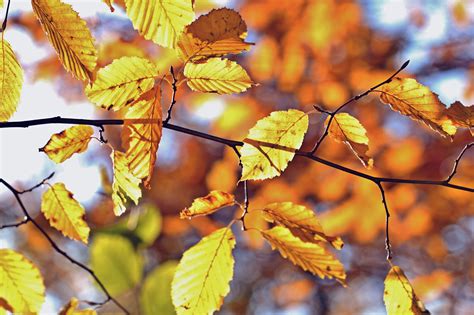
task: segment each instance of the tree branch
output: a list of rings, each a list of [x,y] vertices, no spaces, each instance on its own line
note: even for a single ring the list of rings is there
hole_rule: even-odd
[[[474,142],[470,142],[472,143],[466,144],[466,145],[460,153],[456,159],[451,173],[444,182],[449,183],[456,173],[459,163],[462,157],[467,150],[473,146],[474,146]]]
[[[172,83],[172,91],[171,102],[167,112],[167,116],[165,120],[164,119],[164,124],[168,123],[171,118],[172,111],[174,106],[176,102],[177,84],[177,80],[174,71],[174,69],[171,65],[170,70],[170,72],[173,80]]]
[[[390,214],[388,206],[386,199],[385,192],[381,182],[376,183],[381,193],[382,199],[382,203],[384,207],[386,216],[385,227],[385,246],[387,254],[387,260],[391,261],[392,257],[392,253],[390,241],[389,230],[389,222]]]
[[[0,30],[0,33],[2,33],[6,30],[8,19],[9,12],[10,6],[10,2],[12,1],[8,0],[6,10],[5,16],[3,21],[2,26]],[[2,39],[3,41],[3,36]]]

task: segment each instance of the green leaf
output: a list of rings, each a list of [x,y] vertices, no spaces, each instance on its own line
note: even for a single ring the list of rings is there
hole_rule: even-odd
[[[153,270],[147,277],[144,282],[140,295],[140,304],[142,313],[146,315],[152,315],[159,314],[161,315],[176,314],[171,299],[171,284],[176,269],[178,265],[178,261],[167,261]]]

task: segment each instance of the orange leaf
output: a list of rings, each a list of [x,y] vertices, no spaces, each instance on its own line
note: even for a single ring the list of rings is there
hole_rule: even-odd
[[[180,212],[180,218],[190,218],[201,215],[206,215],[211,214],[224,207],[230,206],[235,203],[234,196],[229,193],[221,191],[212,191],[204,197],[196,198],[193,202],[190,208],[186,208]]]

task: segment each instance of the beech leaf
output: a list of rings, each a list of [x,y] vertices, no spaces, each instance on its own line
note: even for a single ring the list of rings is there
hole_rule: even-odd
[[[180,213],[180,218],[191,218],[197,216],[204,215],[208,215],[213,213],[224,207],[230,206],[236,203],[232,194],[222,191],[212,191],[204,197],[196,198],[192,203],[191,207],[183,209]]]
[[[447,110],[447,114],[455,126],[459,127],[468,128],[474,137],[474,105],[465,106],[460,102],[456,100]]]
[[[93,127],[80,125],[71,127],[59,133],[53,135],[44,147],[40,148],[39,151],[47,154],[50,159],[57,163],[61,163],[72,156],[75,153],[81,153],[87,150],[88,145],[94,132]]]
[[[127,200],[132,200],[137,205],[140,198],[141,198],[142,194],[140,187],[141,180],[133,175],[130,170],[128,165],[128,161],[124,153],[117,151],[113,151],[111,155],[113,162],[114,177],[112,187],[112,198],[114,205],[113,211],[116,216],[119,216],[125,212]]]
[[[0,40],[1,45],[0,50],[0,105],[0,122],[8,121],[16,111],[20,99],[20,95],[23,83],[23,71],[9,43],[1,37]]]

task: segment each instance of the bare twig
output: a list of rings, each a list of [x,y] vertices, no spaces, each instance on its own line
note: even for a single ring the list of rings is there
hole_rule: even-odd
[[[467,150],[473,146],[474,146],[474,142],[470,142],[472,143],[466,144],[466,145],[460,153],[456,159],[452,170],[450,174],[445,181],[447,183],[449,183],[454,176],[456,174],[459,163],[462,157]]]
[[[381,193],[382,199],[382,203],[384,207],[386,216],[385,227],[385,246],[387,254],[387,260],[391,261],[392,257],[392,253],[390,240],[389,231],[389,222],[390,214],[388,206],[385,195],[385,192],[381,182],[376,182],[377,185]]]
[[[172,83],[172,93],[171,102],[167,112],[167,116],[163,123],[166,124],[170,121],[172,113],[173,107],[175,105],[176,101],[177,85],[177,80],[174,71],[173,67],[171,65],[170,70],[170,72],[173,80]]]
[[[22,221],[16,223],[8,224],[7,224],[0,226],[0,230],[3,229],[7,228],[11,228],[15,227],[15,228],[27,223],[30,221],[26,216]]]
[[[45,178],[39,183],[35,185],[28,189],[20,191],[18,191],[18,194],[22,194],[26,193],[31,192],[36,189],[43,185],[55,175],[55,172],[53,172]]]
[[[12,1],[8,0],[6,10],[5,16],[3,21],[2,26],[0,30],[0,33],[3,33],[6,29],[8,21],[9,10],[10,8],[10,2]]]

